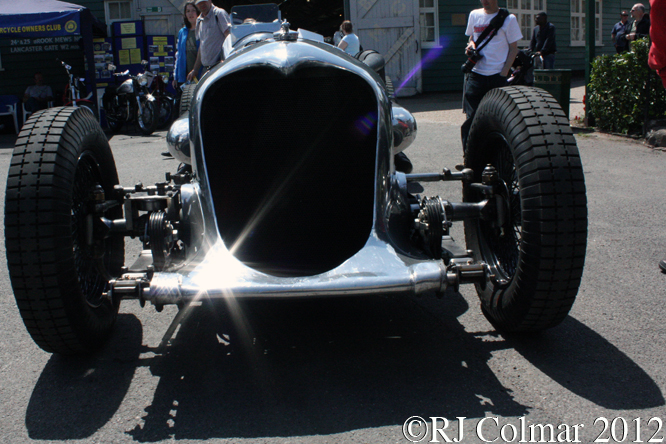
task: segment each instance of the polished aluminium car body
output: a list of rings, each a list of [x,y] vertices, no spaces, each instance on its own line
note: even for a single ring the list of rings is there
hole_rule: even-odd
[[[225,40],[225,61],[183,90],[179,117],[166,135],[170,153],[181,163],[176,171],[152,186],[121,187],[108,139],[90,111],[65,106],[35,113],[23,128],[13,153],[6,189],[5,232],[8,267],[18,309],[33,340],[46,351],[69,354],[99,350],[111,333],[122,299],[150,302],[160,311],[165,304],[185,305],[200,299],[327,297],[334,296],[442,293],[464,283],[474,283],[483,313],[496,328],[516,332],[540,331],[560,324],[573,305],[581,281],[587,240],[587,212],[584,177],[578,150],[567,117],[555,99],[544,90],[522,86],[497,87],[484,97],[471,125],[462,166],[433,173],[409,174],[410,166],[401,155],[417,136],[414,116],[395,102],[380,54],[363,52],[353,58],[311,32],[291,30],[275,4],[233,7],[231,36]],[[463,202],[420,196],[423,181],[461,181]],[[143,250],[132,266],[125,266],[125,237],[141,238]],[[457,246],[448,231],[454,221],[464,221],[466,247]]]
[[[181,186],[183,225],[202,227],[202,235],[190,238],[188,267],[153,273],[149,286],[142,290],[142,298],[157,304],[167,304],[197,297],[304,296],[323,296],[380,293],[443,291],[454,278],[442,260],[427,257],[411,248],[404,229],[405,220],[394,215],[410,215],[411,209],[406,195],[407,177],[393,168],[392,155],[405,149],[416,137],[416,122],[411,114],[388,98],[383,82],[373,70],[331,45],[313,39],[316,34],[291,31],[285,22],[236,25],[226,45],[227,58],[223,64],[205,76],[196,91],[189,115],[184,115],[174,123],[168,135],[169,149],[176,158],[192,166],[193,182]],[[297,269],[266,272],[240,260],[234,254],[235,246],[226,242],[220,232],[217,205],[210,178],[216,174],[217,165],[208,156],[212,150],[205,148],[204,124],[206,100],[226,77],[269,70],[285,79],[307,69],[322,71],[315,74],[336,76],[336,72],[348,75],[350,84],[363,89],[372,102],[366,105],[371,115],[355,117],[369,124],[363,146],[352,147],[348,153],[343,147],[336,147],[336,156],[354,156],[354,149],[361,148],[368,152],[365,173],[372,180],[365,180],[363,202],[373,211],[364,211],[363,234],[355,235],[354,244],[340,253],[334,262],[322,264],[314,270]],[[318,179],[335,191],[338,180],[359,181],[351,167],[351,175],[342,170],[330,171],[330,177]],[[225,114],[235,112],[238,104],[229,102],[220,108],[219,117],[226,120]],[[284,223],[318,225],[316,220],[306,221],[294,217]],[[287,140],[275,140],[276,148],[283,151],[291,149]],[[358,215],[339,207],[344,218],[357,221]],[[270,109],[273,114],[289,114],[290,107]],[[311,128],[309,137],[316,138],[320,128]],[[223,139],[215,150],[228,148]],[[322,232],[310,237],[327,237]],[[294,234],[292,241],[297,242],[299,236]],[[235,240],[242,244],[244,240],[239,237]]]

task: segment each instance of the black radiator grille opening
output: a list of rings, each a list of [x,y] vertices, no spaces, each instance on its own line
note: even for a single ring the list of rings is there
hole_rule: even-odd
[[[205,159],[216,212],[218,227],[225,244],[239,260],[254,268],[270,274],[284,276],[302,276],[318,274],[335,268],[362,248],[371,232],[373,216],[377,127],[377,101],[371,87],[355,74],[335,68],[319,66],[299,69],[288,76],[270,67],[246,69],[224,77],[211,87],[202,103],[201,125]]]

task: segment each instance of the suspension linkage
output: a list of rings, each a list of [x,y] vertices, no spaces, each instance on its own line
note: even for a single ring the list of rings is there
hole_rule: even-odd
[[[407,174],[406,176],[407,182],[426,182],[449,181],[454,181],[471,182],[473,179],[473,170],[469,168],[465,168],[458,172],[453,172],[447,168],[444,168],[441,173],[425,173]]]

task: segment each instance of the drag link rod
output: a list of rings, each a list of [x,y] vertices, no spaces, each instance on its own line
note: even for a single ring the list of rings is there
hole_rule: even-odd
[[[406,178],[408,182],[426,182],[449,181],[456,181],[471,182],[473,177],[473,169],[466,168],[459,172],[453,172],[446,168],[445,167],[441,173],[425,173],[407,174]]]

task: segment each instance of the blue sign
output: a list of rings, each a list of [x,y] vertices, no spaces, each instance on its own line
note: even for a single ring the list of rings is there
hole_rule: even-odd
[[[81,35],[80,14],[78,10],[65,10],[67,11],[38,13],[21,15],[0,15],[0,38],[7,37],[12,37],[16,38],[25,37],[39,37]]]

